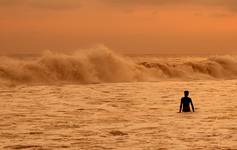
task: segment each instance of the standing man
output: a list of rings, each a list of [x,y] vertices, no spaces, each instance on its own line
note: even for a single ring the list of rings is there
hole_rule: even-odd
[[[182,109],[182,112],[190,112],[191,111],[190,106],[190,102],[192,107],[193,113],[194,111],[194,107],[192,101],[192,99],[188,97],[189,93],[189,91],[184,91],[184,97],[181,98],[180,108],[179,112],[181,112]]]

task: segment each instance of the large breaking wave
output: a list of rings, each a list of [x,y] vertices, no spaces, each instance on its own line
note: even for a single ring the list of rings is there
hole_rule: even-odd
[[[237,59],[233,56],[218,56],[206,58],[198,61],[190,59],[187,61],[183,61],[180,59],[179,63],[171,61],[159,61],[159,58],[154,61],[148,61],[151,59],[137,59],[117,54],[105,48],[98,48],[91,50],[78,52],[71,55],[62,54],[50,52],[45,53],[41,56],[33,60],[18,59],[9,57],[2,56],[0,59],[0,84],[7,84],[11,83],[16,84],[28,84],[35,83],[46,84],[69,83],[77,83],[81,84],[94,83],[127,82],[144,81],[173,80],[188,80],[211,79],[233,79],[237,78]]]

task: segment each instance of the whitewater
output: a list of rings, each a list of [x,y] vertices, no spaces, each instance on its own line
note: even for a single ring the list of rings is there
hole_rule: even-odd
[[[237,56],[230,55],[200,56],[181,56],[141,55],[131,56],[118,54],[106,48],[96,48],[98,49],[81,50],[77,52],[68,54],[48,51],[39,55],[29,56],[0,56],[0,149],[30,149],[35,150],[50,149],[101,150],[107,149],[130,150],[170,150],[182,150],[186,149],[199,150],[203,149],[210,150],[217,149],[228,150],[237,148],[237,73]],[[184,90],[189,90],[195,107],[196,111],[188,113],[178,113],[181,98]]]
[[[237,79],[237,56],[232,56],[228,55],[220,56],[196,57],[173,57],[167,58],[148,56],[142,56],[130,57],[117,54],[106,48],[101,48],[97,49],[90,49],[86,51],[82,51],[71,54],[54,53],[49,51],[44,53],[41,55],[30,58],[0,56],[0,82],[3,84],[40,84],[45,83],[49,84],[64,83],[76,83],[80,84],[99,83],[133,82],[152,81],[157,81],[173,79],[180,80],[229,79]]]

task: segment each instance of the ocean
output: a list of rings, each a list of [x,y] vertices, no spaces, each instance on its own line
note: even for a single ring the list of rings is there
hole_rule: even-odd
[[[237,149],[237,66],[237,57],[232,55],[198,56],[168,56],[150,55],[126,56],[118,54],[106,49],[81,51],[71,54],[66,54],[50,52],[46,52],[41,55],[11,56],[0,56],[0,63],[0,149],[59,149],[102,150],[106,149],[131,150],[167,150],[171,149],[180,150],[188,149],[192,150]],[[196,112],[178,113],[181,98],[184,90],[189,90]]]

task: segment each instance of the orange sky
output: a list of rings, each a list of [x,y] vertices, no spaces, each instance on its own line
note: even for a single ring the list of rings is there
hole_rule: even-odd
[[[89,0],[85,1],[77,0],[0,0],[0,53],[7,53],[38,52],[47,49],[63,51],[68,51],[103,44],[112,49],[127,53],[237,53],[237,2],[233,0],[205,0],[196,1],[192,0],[126,0]]]

